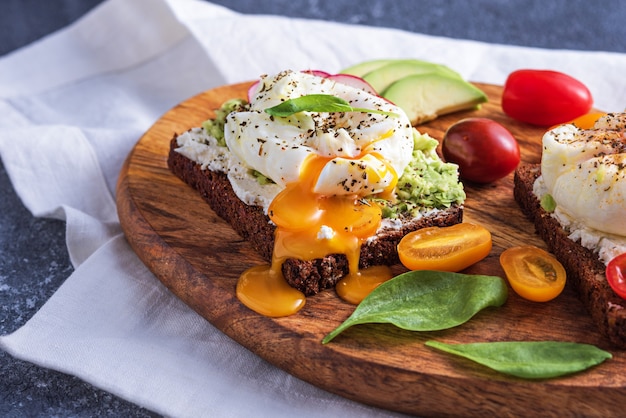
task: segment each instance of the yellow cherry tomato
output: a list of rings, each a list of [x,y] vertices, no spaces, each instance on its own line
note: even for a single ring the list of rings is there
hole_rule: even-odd
[[[537,247],[531,246],[521,246],[507,249],[500,255],[500,263],[513,290],[520,296],[531,301],[542,302],[551,300],[558,296],[564,288],[566,280],[566,272],[561,263],[551,254]]]
[[[597,112],[592,112],[579,117],[569,122],[581,129],[592,129],[597,120],[606,114],[605,113]]]
[[[492,247],[491,233],[482,226],[468,223],[462,223],[447,227],[429,227],[414,231],[404,236],[398,245],[398,252],[400,260],[404,266],[411,270],[433,270],[453,272],[458,272],[483,259],[488,255]]]
[[[597,120],[607,114],[602,112],[591,112],[578,117],[565,123],[572,124],[581,129],[587,130],[592,129]],[[549,130],[550,130],[562,125],[563,124],[558,124],[550,127]]]

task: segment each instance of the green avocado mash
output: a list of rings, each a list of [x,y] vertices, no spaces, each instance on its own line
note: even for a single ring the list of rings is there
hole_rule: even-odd
[[[449,207],[453,204],[462,204],[466,197],[463,187],[458,178],[458,165],[443,162],[436,153],[438,141],[426,134],[421,134],[414,129],[414,144],[413,159],[399,179],[396,187],[397,201],[376,200],[383,208],[383,217],[390,218],[398,218],[400,214],[405,215],[416,216],[421,211],[433,209],[440,209]]]
[[[227,115],[234,111],[242,111],[247,104],[247,101],[240,99],[232,99],[225,102],[219,109],[215,110],[215,119],[209,119],[202,123],[202,127],[207,131],[207,133],[215,138],[220,146],[226,146],[224,135],[224,128]]]

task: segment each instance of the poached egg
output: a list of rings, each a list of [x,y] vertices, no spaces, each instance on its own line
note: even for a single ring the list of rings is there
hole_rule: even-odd
[[[344,254],[348,260],[349,272],[335,287],[339,296],[352,303],[359,303],[374,287],[392,277],[390,268],[378,266],[359,270],[360,245],[376,233],[382,222],[382,209],[367,197],[375,196],[392,199],[398,178],[411,161],[414,143],[413,129],[407,116],[400,108],[377,96],[335,81],[303,72],[284,71],[276,75],[263,77],[248,109],[227,115],[224,131],[224,139],[229,149],[238,159],[274,182],[281,189],[272,200],[267,211],[270,219],[276,226],[272,263],[267,266],[255,266],[242,274],[237,285],[237,296],[249,308],[267,316],[283,316],[293,314],[304,306],[305,296],[287,284],[282,275],[282,263],[289,258],[311,260],[334,254]],[[264,111],[288,100],[312,94],[332,95],[345,100],[353,107],[388,112],[384,114],[363,111],[345,112],[299,112],[287,117],[273,116]]]
[[[570,238],[581,241],[584,246],[598,251],[601,259],[606,263],[616,255],[626,251],[626,113],[609,113],[599,118],[590,129],[581,129],[572,124],[561,125],[547,132],[542,139],[543,150],[541,166],[542,174],[535,186],[537,194],[549,193],[557,204],[553,215],[570,231]]]
[[[413,149],[413,129],[405,113],[384,99],[361,90],[329,79],[302,72],[285,71],[273,76],[264,76],[256,94],[252,99],[249,111],[231,113],[227,118],[224,135],[229,149],[248,165],[283,187],[300,180],[305,163],[312,155],[326,160],[313,187],[313,192],[322,195],[351,195],[368,196],[388,190],[410,161]],[[373,109],[393,113],[398,116],[392,116],[362,112],[335,112],[331,113],[301,112],[288,117],[274,117],[264,111],[289,99],[313,94],[324,94],[339,97],[349,102],[352,107]]]

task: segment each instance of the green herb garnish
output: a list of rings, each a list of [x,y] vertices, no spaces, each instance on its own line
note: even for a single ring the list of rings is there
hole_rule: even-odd
[[[311,94],[287,100],[273,107],[265,109],[265,112],[273,116],[283,117],[287,117],[297,113],[306,111],[311,112],[326,112],[330,113],[337,112],[356,112],[382,114],[394,117],[398,117],[397,113],[383,111],[372,109],[358,108],[354,108],[345,100],[336,96],[323,94]]]
[[[543,341],[533,342],[492,342],[461,344],[447,344],[435,341],[428,341],[425,345],[466,358],[500,372],[518,377],[529,379],[539,379],[552,378],[581,371],[601,363],[607,359],[613,358],[611,354],[592,345],[568,342]]]
[[[552,195],[550,194],[546,194],[542,196],[540,201],[540,205],[546,212],[550,213],[554,211],[556,207],[556,203]]]
[[[506,301],[508,293],[505,281],[498,276],[472,275],[434,271],[412,271],[400,275],[378,286],[359,304],[351,316],[322,340],[323,345],[327,343],[352,325],[371,323],[389,323],[403,329],[414,331],[432,331],[445,329],[457,326],[467,321],[484,308],[491,306],[500,306]]]
[[[260,172],[256,170],[252,169],[249,173],[256,179],[257,183],[263,186],[264,185],[271,184],[275,184],[275,182],[270,178],[266,176]]]

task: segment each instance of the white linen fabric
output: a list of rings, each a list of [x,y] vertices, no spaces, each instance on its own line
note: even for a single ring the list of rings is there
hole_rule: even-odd
[[[169,416],[386,416],[397,415],[338,397],[295,378],[265,362],[221,333],[168,292],[137,258],[125,241],[117,217],[114,197],[116,180],[124,160],[140,136],[168,109],[199,92],[220,85],[254,79],[260,75],[287,69],[321,69],[332,72],[366,59],[412,57],[447,64],[471,81],[502,84],[510,72],[519,68],[542,68],[563,71],[583,81],[591,89],[597,107],[611,112],[624,110],[626,54],[532,49],[441,38],[395,30],[271,16],[246,16],[212,4],[193,0],[109,0],[72,25],[0,59],[0,155],[18,195],[33,215],[66,220],[67,246],[75,271],[35,316],[16,332],[0,337],[0,347],[20,359],[77,376],[94,385],[151,410]]]

